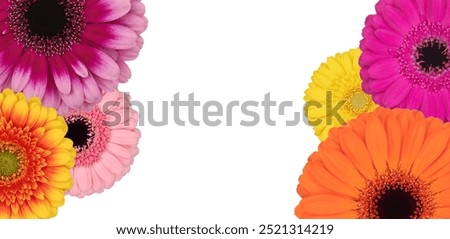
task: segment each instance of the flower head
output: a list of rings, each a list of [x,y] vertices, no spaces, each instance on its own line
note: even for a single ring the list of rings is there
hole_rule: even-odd
[[[449,8],[450,2],[446,0],[438,1],[408,0],[380,0],[376,7],[376,14],[367,17],[362,40],[360,45],[362,52],[360,63],[364,90],[373,96],[374,101],[382,106],[392,108],[397,107],[421,110],[427,116],[434,116],[446,121],[450,119],[450,27]]]
[[[331,128],[343,125],[350,120],[355,118],[361,113],[373,111],[378,106],[372,101],[371,96],[364,93],[361,87],[361,79],[359,74],[360,68],[358,64],[359,57],[361,53],[359,49],[354,49],[328,58],[326,63],[321,64],[318,70],[314,72],[309,88],[305,91],[306,113],[310,124],[314,126],[315,134],[322,140],[326,139],[328,132]],[[333,109],[337,109],[337,117],[333,116]]]
[[[0,117],[0,218],[48,218],[57,215],[57,208],[64,204],[64,192],[72,186],[72,181],[69,170],[74,164],[75,151],[72,147],[72,141],[64,137],[68,129],[64,119],[56,113],[55,109],[43,107],[39,99],[33,98],[27,100],[22,92],[17,94],[8,89],[0,93],[0,106],[1,110]]]
[[[119,180],[129,171],[134,158],[138,154],[138,149],[137,145],[140,137],[140,132],[136,127],[138,119],[138,113],[130,107],[130,98],[124,93],[116,91],[105,94],[101,102],[92,111],[71,111],[65,118],[69,129],[66,136],[74,141],[73,145],[77,152],[75,161],[75,165],[71,172],[74,181],[74,185],[68,194],[81,197],[95,193],[99,193],[108,188],[112,187],[115,181]]]
[[[140,0],[9,0],[0,2],[0,34],[0,88],[10,87],[15,91],[22,91],[29,97],[36,96],[42,99],[45,106],[57,108],[60,113],[67,113],[70,109],[81,110],[88,110],[93,108],[101,99],[103,93],[112,91],[117,88],[119,82],[126,82],[130,77],[130,71],[125,61],[136,58],[142,46],[143,41],[140,35],[146,28],[147,22],[144,16],[145,9]]]
[[[450,124],[445,124],[440,120],[433,117],[425,118],[421,112],[415,110],[397,109],[391,110],[380,107],[371,113],[366,113],[353,120],[346,126],[331,130],[328,139],[321,143],[318,151],[311,155],[299,179],[299,184],[297,190],[302,199],[294,213],[300,218],[450,218],[450,186],[448,182],[450,177]]]

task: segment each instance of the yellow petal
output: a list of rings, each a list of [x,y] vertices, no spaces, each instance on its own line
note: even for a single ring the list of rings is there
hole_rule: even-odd
[[[30,208],[35,215],[40,218],[49,218],[53,216],[52,214],[51,207],[48,201],[49,200],[43,200],[33,199],[28,201],[28,204]]]
[[[18,100],[16,96],[14,94],[10,94],[6,96],[2,103],[1,108],[3,116],[7,119],[9,119],[11,114],[11,112],[14,106]]]
[[[25,126],[28,118],[28,115],[29,111],[27,102],[24,100],[19,100],[14,106],[13,110],[12,111],[11,118],[13,122],[16,126],[22,127]]]
[[[38,141],[38,144],[42,147],[49,149],[53,148],[60,144],[65,135],[66,132],[60,129],[52,129],[45,132],[43,137]]]

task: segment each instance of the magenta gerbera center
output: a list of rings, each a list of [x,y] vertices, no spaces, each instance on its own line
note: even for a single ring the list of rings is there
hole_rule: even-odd
[[[10,28],[13,32],[16,39],[19,43],[23,44],[24,48],[33,50],[38,53],[48,56],[58,54],[60,55],[71,49],[72,45],[79,43],[81,34],[84,30],[85,24],[83,20],[84,4],[84,0],[11,0],[10,2],[8,23]]]
[[[450,39],[450,27],[440,23],[424,22],[411,28],[408,34],[405,35],[403,43],[398,51],[398,57],[400,65],[400,72],[405,78],[410,80],[413,85],[417,85],[423,88],[437,92],[444,88],[449,88],[450,84],[450,71],[449,73],[450,63],[449,45]]]
[[[416,48],[416,52],[414,58],[417,63],[420,70],[427,73],[433,72],[433,73],[437,74],[441,73],[446,70],[449,66],[450,58],[448,50],[447,43],[438,39],[434,38],[424,40],[421,45],[420,43]]]

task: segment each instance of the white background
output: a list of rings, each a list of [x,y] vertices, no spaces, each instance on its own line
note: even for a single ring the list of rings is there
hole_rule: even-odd
[[[141,127],[140,153],[135,159],[131,172],[106,192],[81,199],[69,197],[56,218],[42,221],[0,221],[0,238],[8,238],[12,236],[40,238],[129,238],[115,234],[115,226],[183,225],[188,226],[220,224],[224,226],[246,226],[257,229],[260,223],[307,223],[312,221],[300,221],[294,216],[294,209],[300,199],[296,191],[298,177],[309,155],[316,150],[319,142],[312,129],[302,123],[295,127],[284,127],[285,117],[272,117],[279,120],[276,127],[266,126],[263,120],[257,127],[239,127],[240,115],[236,115],[234,126],[228,127],[223,124],[218,127],[175,126],[171,117],[169,126],[155,127],[145,121]],[[130,92],[134,100],[143,102],[154,101],[158,111],[163,100],[170,101],[178,91],[182,100],[187,98],[187,94],[194,92],[197,100],[216,100],[225,104],[230,101],[263,100],[264,94],[271,92],[273,100],[293,101],[297,111],[301,111],[303,94],[314,70],[329,56],[358,46],[365,17],[374,11],[375,0],[188,0],[145,0],[150,27],[144,35],[145,43],[140,58],[131,63],[133,77],[128,84],[121,86],[121,90]],[[378,235],[410,234],[425,236],[429,231],[407,229],[418,228],[426,223],[348,221],[313,221],[315,223],[336,223],[336,236],[347,239],[348,235],[368,237]],[[435,230],[448,222],[428,223],[428,230]],[[262,238],[255,234],[244,238]],[[161,238],[183,238],[181,235]],[[148,236],[137,236],[131,238],[151,238]]]

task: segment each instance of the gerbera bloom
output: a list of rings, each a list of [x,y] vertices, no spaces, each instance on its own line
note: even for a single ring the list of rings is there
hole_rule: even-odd
[[[425,118],[421,112],[416,110],[398,109],[392,110],[380,107],[373,112],[361,115],[346,126],[331,130],[328,139],[320,144],[319,150],[311,155],[299,179],[297,191],[302,198],[294,213],[300,218],[450,218],[450,139],[450,124],[445,124],[440,120],[433,117]]]
[[[105,94],[101,102],[91,111],[71,111],[65,118],[69,129],[66,136],[74,141],[73,145],[77,152],[74,168],[70,171],[73,177],[74,183],[68,194],[81,197],[95,193],[99,193],[111,187],[115,181],[119,180],[129,171],[135,155],[139,152],[137,146],[140,136],[140,131],[136,129],[138,118],[138,113],[131,108],[130,99],[125,93],[115,91]]]
[[[10,87],[15,91],[24,92],[27,97],[36,96],[42,99],[44,105],[57,108],[60,113],[66,113],[69,109],[88,110],[92,108],[101,100],[103,92],[109,92],[117,88],[119,82],[126,82],[130,77],[130,71],[125,61],[136,58],[142,46],[143,41],[139,34],[146,30],[147,22],[144,16],[145,9],[140,0],[1,0],[0,5],[0,59],[0,88]]]
[[[427,116],[435,116],[446,121],[450,120],[450,18],[450,1],[445,0],[435,1],[409,0],[381,0],[376,7],[376,14],[367,17],[362,40],[360,46],[362,50],[362,55],[360,60],[363,88],[367,93],[372,94],[374,101],[382,106],[391,108],[397,107],[421,110]]]
[[[64,137],[68,129],[63,117],[57,115],[55,109],[43,107],[40,100],[34,97],[27,100],[22,92],[17,94],[8,89],[0,93],[0,106],[1,110],[0,117],[0,218],[49,218],[55,216],[58,208],[64,204],[64,192],[72,186],[72,182],[69,170],[74,164],[75,151],[72,147],[72,141]]]
[[[329,57],[326,63],[321,64],[318,70],[314,72],[309,88],[305,92],[304,100],[306,101],[305,109],[309,122],[313,127],[317,136],[322,140],[326,139],[329,130],[334,127],[343,125],[350,120],[355,118],[361,113],[373,111],[378,106],[372,101],[371,96],[364,93],[361,87],[360,69],[358,62],[361,53],[359,49],[353,49],[349,51],[341,54],[336,54],[335,57]],[[335,112],[334,109],[338,109],[336,118]]]

